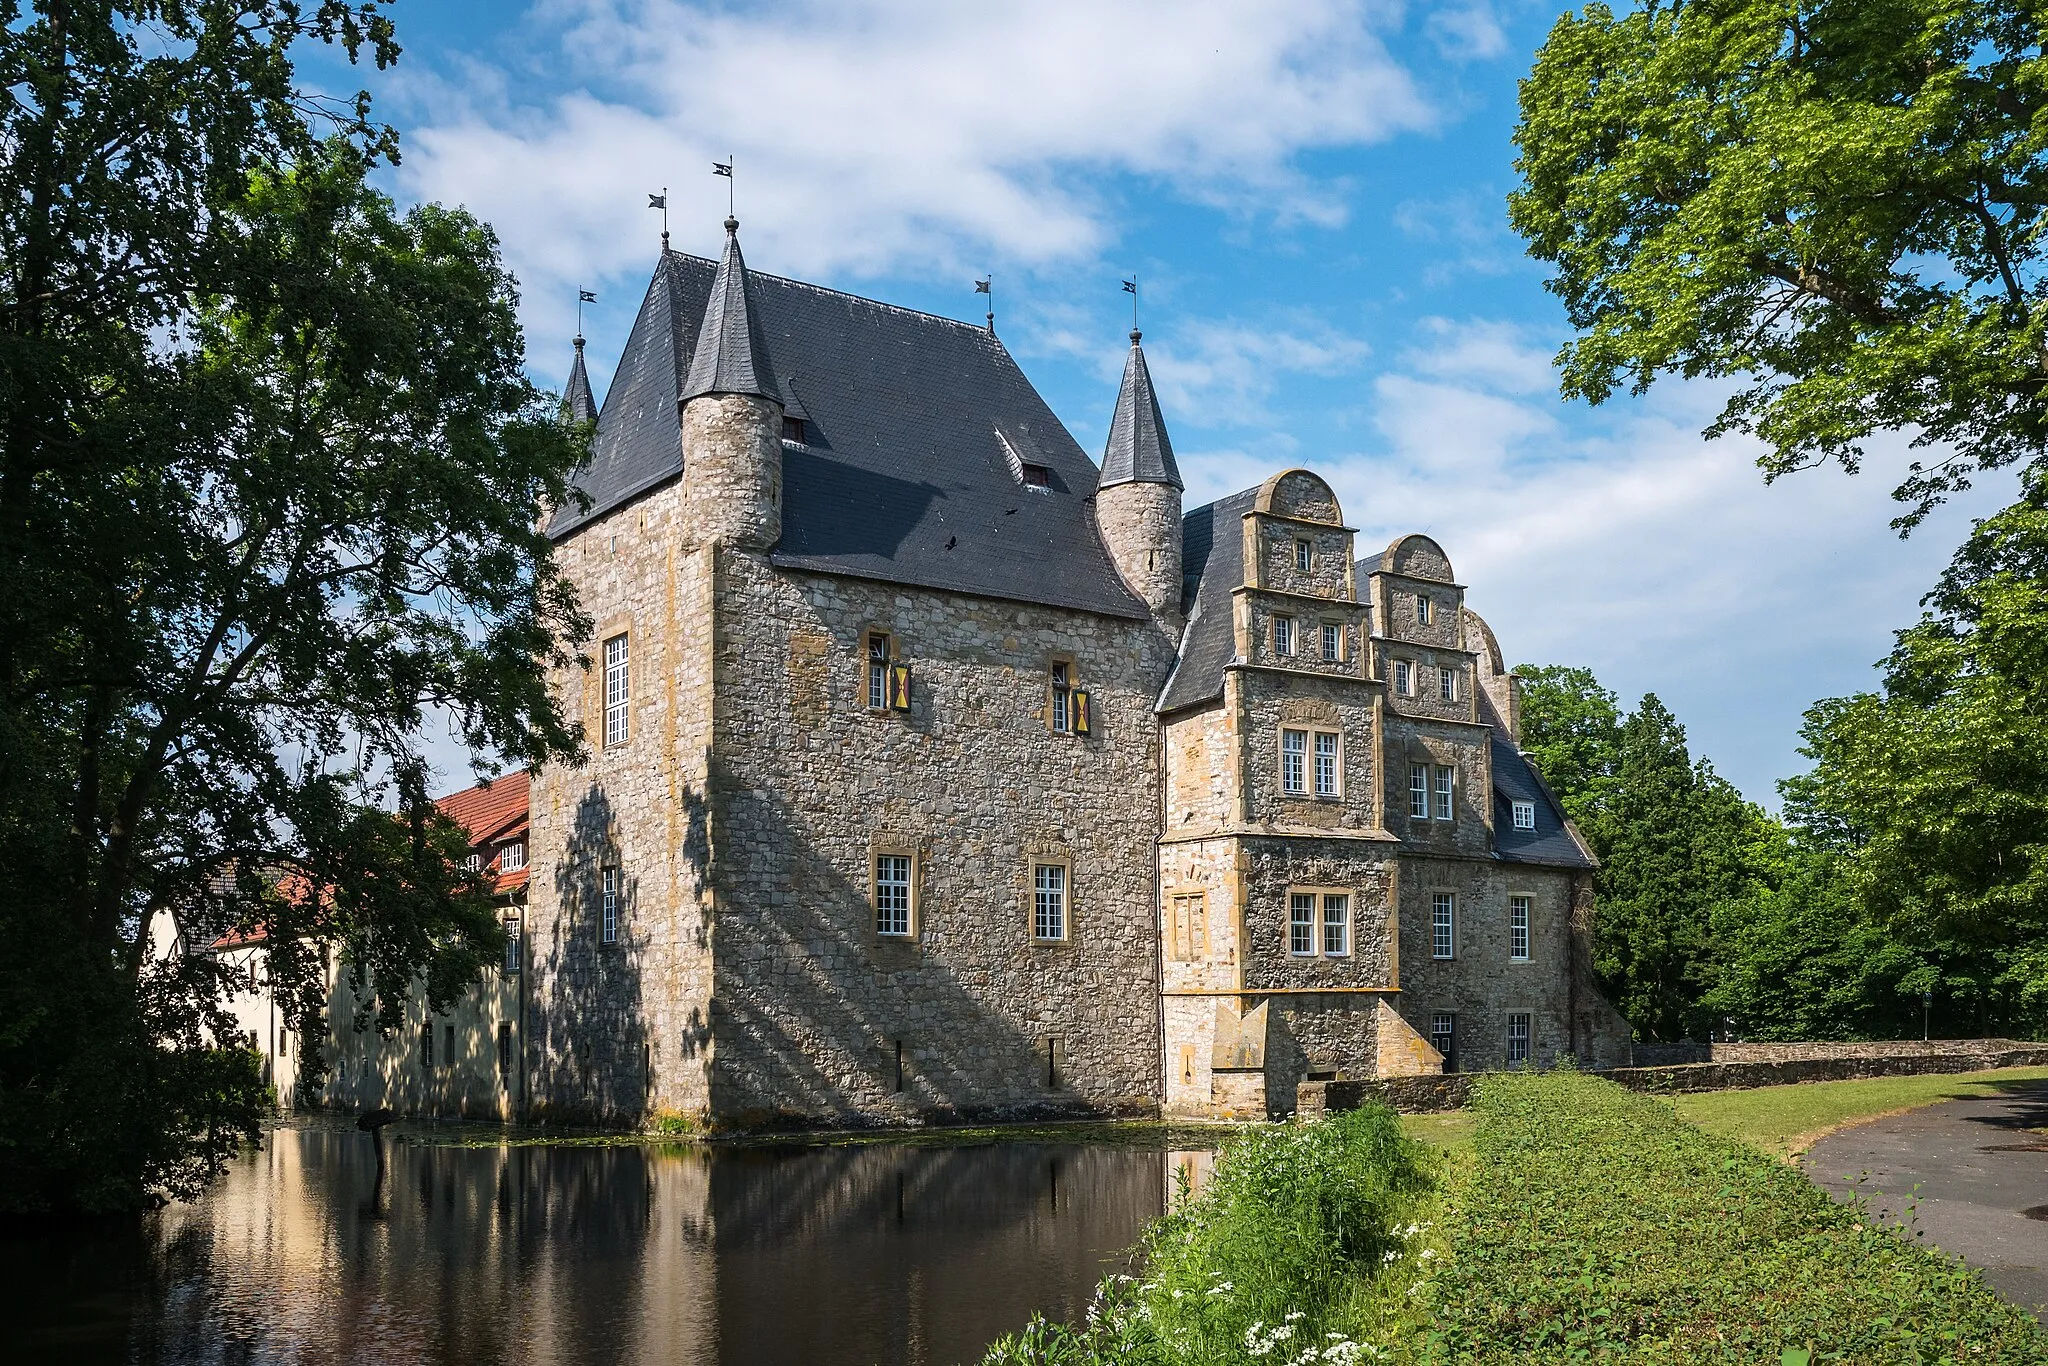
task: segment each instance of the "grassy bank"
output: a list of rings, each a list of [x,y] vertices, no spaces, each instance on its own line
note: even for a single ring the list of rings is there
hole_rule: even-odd
[[[1987,1096],[2018,1083],[2048,1080],[2048,1068],[2034,1067],[1961,1074],[1938,1074],[1778,1086],[1746,1090],[1677,1095],[1670,1100],[1679,1115],[1709,1132],[1738,1140],[1780,1159],[1796,1157],[1827,1133],[1851,1124],[1947,1100]]]

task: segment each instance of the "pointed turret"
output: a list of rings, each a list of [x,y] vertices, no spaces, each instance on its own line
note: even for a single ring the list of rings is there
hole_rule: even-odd
[[[574,338],[575,357],[562,400],[563,411],[568,420],[580,424],[594,423],[597,417],[597,407],[587,373],[584,356],[585,338],[579,335]]]
[[[1103,540],[1125,582],[1159,619],[1176,628],[1181,624],[1182,568],[1182,484],[1142,348],[1140,331],[1130,331],[1131,345],[1110,429],[1097,491],[1097,518]]]
[[[779,540],[784,406],[766,344],[765,332],[737,238],[738,220],[725,219],[727,237],[680,397],[686,517],[696,539],[755,551],[769,549]]]
[[[1131,345],[1103,459],[1100,486],[1133,482],[1164,484],[1178,490],[1183,488],[1141,344],[1142,334],[1134,328],[1129,334]]]

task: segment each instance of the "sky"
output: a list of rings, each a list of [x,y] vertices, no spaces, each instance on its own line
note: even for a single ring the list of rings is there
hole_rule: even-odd
[[[312,68],[322,82],[367,85],[402,139],[402,163],[385,177],[399,199],[462,204],[491,223],[521,284],[532,374],[553,389],[567,376],[579,288],[598,295],[581,320],[600,399],[656,260],[661,222],[646,196],[666,190],[675,247],[715,255],[729,191],[710,164],[729,160],[749,266],[956,318],[982,319],[974,278],[992,276],[998,334],[1085,449],[1100,455],[1123,362],[1134,274],[1147,353],[1193,508],[1299,464],[1331,480],[1364,555],[1414,530],[1438,539],[1512,664],[1584,664],[1628,704],[1654,691],[1685,723],[1693,747],[1753,799],[1776,806],[1775,781],[1801,769],[1797,727],[1813,701],[1874,686],[1874,669],[1975,518],[2004,502],[2010,481],[1988,480],[1901,542],[1889,493],[1910,457],[1903,438],[1874,442],[1862,474],[1811,470],[1766,487],[1744,438],[1702,439],[1725,391],[1673,379],[1595,408],[1559,398],[1552,358],[1569,333],[1560,307],[1506,223],[1517,85],[1560,9],[1534,0],[1448,0],[1444,3],[1043,0],[1014,4],[862,0],[714,5],[676,0],[400,0],[394,11],[405,56],[389,73]]]

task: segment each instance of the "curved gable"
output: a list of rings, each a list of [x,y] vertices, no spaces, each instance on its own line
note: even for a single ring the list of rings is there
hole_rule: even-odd
[[[1447,583],[1456,582],[1448,555],[1432,538],[1419,534],[1411,534],[1394,539],[1381,561],[1380,570],[1418,579]]]
[[[1254,511],[1314,522],[1342,525],[1341,509],[1335,494],[1325,481],[1310,471],[1298,468],[1284,471],[1269,478],[1258,490],[1254,504]]]

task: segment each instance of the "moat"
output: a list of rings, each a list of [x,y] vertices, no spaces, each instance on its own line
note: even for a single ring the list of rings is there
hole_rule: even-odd
[[[1158,1133],[1115,1142],[1023,1139],[951,1144],[866,1143],[850,1146],[449,1146],[476,1131],[398,1133],[381,1183],[370,1138],[349,1128],[317,1122],[279,1128],[204,1197],[123,1226],[62,1233],[0,1231],[0,1356],[12,1362],[119,1363],[415,1362],[420,1363],[635,1363],[707,1366],[801,1362],[822,1366],[975,1361],[990,1339],[1023,1326],[1034,1310],[1067,1317],[1083,1313],[1099,1277],[1120,1267],[1145,1223],[1163,1210],[1176,1167],[1197,1162]]]

